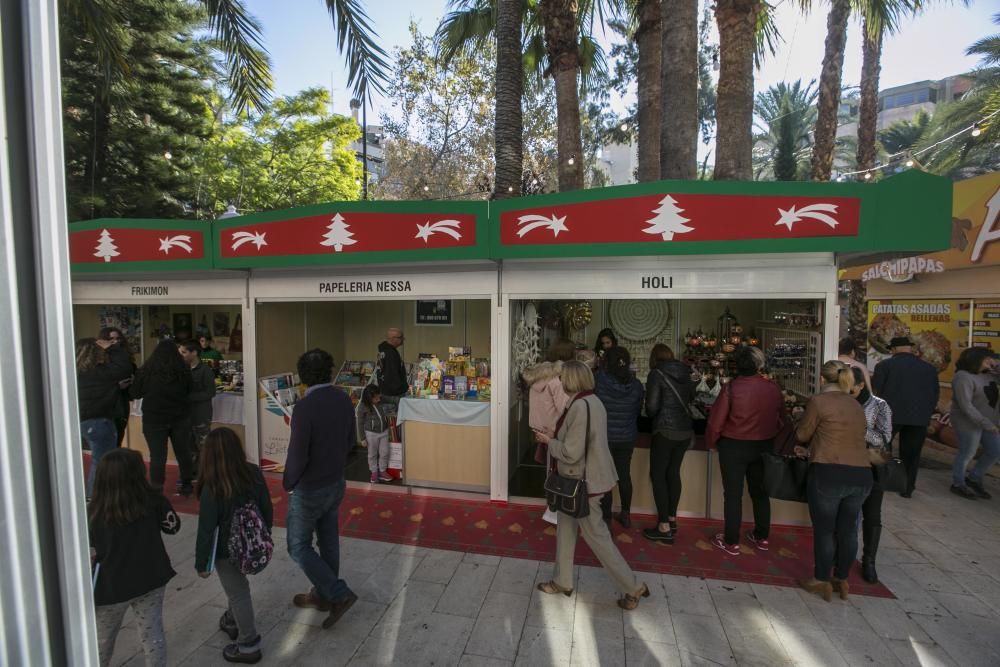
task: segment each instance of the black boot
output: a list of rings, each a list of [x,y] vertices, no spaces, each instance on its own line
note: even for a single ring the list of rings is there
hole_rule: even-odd
[[[864,527],[863,532],[862,577],[867,583],[874,584],[878,584],[878,577],[875,564],[878,547],[882,530],[881,526],[872,528]]]

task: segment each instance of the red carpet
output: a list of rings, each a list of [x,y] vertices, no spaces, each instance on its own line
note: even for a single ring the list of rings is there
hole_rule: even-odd
[[[341,512],[341,534],[349,537],[467,552],[548,561],[555,559],[555,527],[541,520],[541,506],[511,504],[502,506],[483,501],[430,497],[376,489],[348,488]],[[710,539],[722,529],[721,521],[682,518],[675,545],[664,545],[646,540],[641,533],[641,529],[653,525],[654,517],[633,515],[633,527],[627,531],[615,522],[612,529],[618,546],[629,563],[639,571],[795,587],[799,578],[812,576],[812,528],[780,526],[771,528],[769,552],[756,551],[744,543],[741,556],[732,557],[711,546]],[[274,506],[275,523],[284,527],[287,511],[287,498],[278,475],[266,474]],[[882,585],[870,585],[861,580],[857,567],[852,570],[850,581],[852,594],[892,598],[892,593]],[[576,563],[583,565],[600,565],[581,539],[576,549]],[[176,497],[170,499],[177,511],[194,514],[198,511],[197,500]],[[177,475],[176,466],[167,466],[167,489],[173,489]]]

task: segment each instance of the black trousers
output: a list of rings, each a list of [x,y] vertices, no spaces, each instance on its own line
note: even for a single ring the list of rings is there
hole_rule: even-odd
[[[619,480],[618,485],[622,512],[629,513],[632,499],[633,490],[630,472],[632,456],[634,451],[634,442],[609,442],[609,447]],[[601,505],[604,516],[608,517],[612,511],[613,495],[610,491],[601,498]]]
[[[757,441],[748,441],[731,439],[722,437],[717,446],[724,493],[724,539],[727,544],[738,544],[742,519],[743,487],[745,478],[751,499],[755,524],[754,534],[759,539],[768,539],[770,526],[770,500],[764,488],[764,476],[762,454],[771,451],[773,446],[773,440]]]
[[[921,454],[927,432],[927,426],[899,425],[893,425],[893,435],[899,434],[899,456],[906,470],[908,480],[907,491],[910,493],[914,492]]]
[[[653,434],[650,449],[650,477],[659,523],[667,523],[671,517],[676,518],[678,505],[682,490],[682,484],[680,471],[684,456],[690,445],[690,439],[672,440],[661,434]]]
[[[121,447],[124,440],[128,425],[129,419],[127,415],[124,417],[119,417],[114,420],[117,432],[117,447]]]
[[[878,543],[882,526],[881,520],[884,491],[873,487],[870,493],[862,505],[862,515],[863,519],[862,534],[864,539],[863,548],[863,556],[874,561],[877,553]]]
[[[168,440],[172,445],[179,468],[181,482],[186,485],[191,483],[194,477],[194,468],[192,454],[192,446],[193,430],[190,418],[184,418],[169,424],[160,424],[143,421],[143,434],[147,442],[150,454],[150,463],[149,476],[151,485],[160,488],[164,486]]]

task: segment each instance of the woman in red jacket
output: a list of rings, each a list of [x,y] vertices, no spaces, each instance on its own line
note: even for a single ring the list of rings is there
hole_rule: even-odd
[[[762,453],[771,451],[774,437],[778,433],[784,402],[779,387],[760,375],[766,365],[766,358],[760,349],[753,347],[743,347],[736,353],[737,376],[723,388],[711,409],[705,437],[709,448],[717,447],[724,491],[724,531],[713,539],[713,545],[731,556],[739,556],[739,532],[742,520],[743,485],[746,480],[753,507],[755,528],[746,535],[747,540],[759,550],[767,552],[770,523],[770,501],[763,484],[763,468]]]

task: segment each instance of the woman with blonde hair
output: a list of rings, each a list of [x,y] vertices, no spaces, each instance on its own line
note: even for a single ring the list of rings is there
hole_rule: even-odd
[[[858,549],[857,520],[863,504],[872,489],[873,477],[866,445],[867,422],[864,409],[852,395],[854,376],[849,367],[841,361],[827,361],[821,369],[821,392],[809,400],[804,414],[796,429],[797,440],[809,445],[795,447],[796,454],[808,457],[810,462],[807,486],[807,497],[814,535],[814,577],[800,581],[802,588],[819,594],[828,602],[836,589],[842,599],[849,597],[847,579]]]
[[[602,519],[601,497],[615,487],[617,476],[607,439],[607,416],[604,406],[594,393],[594,378],[590,369],[582,362],[570,361],[563,365],[561,378],[564,391],[570,398],[568,406],[556,425],[556,433],[554,437],[539,431],[535,432],[536,440],[547,445],[549,455],[555,460],[557,473],[564,478],[585,480],[590,512],[580,519],[563,513],[558,522],[555,572],[553,580],[539,584],[538,589],[545,593],[571,595],[573,590],[573,570],[575,546],[579,532],[595,555],[614,580],[624,595],[617,602],[622,609],[631,610],[637,607],[641,598],[650,596],[646,584],[639,584],[633,572],[613,542],[608,526]]]

